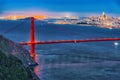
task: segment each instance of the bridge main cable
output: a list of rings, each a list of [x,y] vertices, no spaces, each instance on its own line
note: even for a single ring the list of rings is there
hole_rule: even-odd
[[[16,25],[9,29],[5,31],[0,35],[2,35],[6,34],[14,30],[22,25],[26,23],[25,20],[28,20],[30,18],[24,20],[24,22],[22,22]]]

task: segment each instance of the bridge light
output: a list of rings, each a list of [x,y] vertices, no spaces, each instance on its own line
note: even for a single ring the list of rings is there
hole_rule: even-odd
[[[78,41],[74,40],[75,43]]]
[[[114,42],[114,45],[117,46],[120,44],[118,42]]]

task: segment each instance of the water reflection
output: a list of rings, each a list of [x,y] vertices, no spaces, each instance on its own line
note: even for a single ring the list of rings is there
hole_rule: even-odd
[[[42,67],[40,67],[41,65],[39,62],[39,57],[37,53],[34,58],[34,60],[38,65],[34,67],[34,71],[37,76],[40,77],[41,76],[40,71],[41,68],[42,70]]]

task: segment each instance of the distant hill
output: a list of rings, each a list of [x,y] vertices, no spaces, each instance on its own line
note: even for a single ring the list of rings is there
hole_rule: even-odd
[[[32,17],[28,17],[21,19],[16,19],[19,20],[28,20]]]
[[[28,17],[21,19],[16,19],[19,20],[28,20],[32,17]],[[34,20],[39,20],[39,19],[34,18]],[[41,21],[42,20],[40,20],[40,21]]]
[[[0,80],[39,80],[39,79],[34,73],[31,68],[31,66],[37,65],[36,64],[32,59],[30,56],[28,51],[18,44],[15,43],[10,40],[7,39],[0,35]]]

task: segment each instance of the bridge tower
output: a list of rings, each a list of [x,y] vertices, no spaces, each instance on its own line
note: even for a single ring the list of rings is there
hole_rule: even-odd
[[[35,56],[35,35],[34,22],[34,17],[31,17],[31,22],[30,35],[30,55],[33,59]]]

